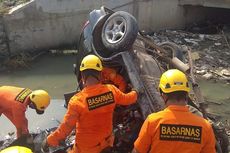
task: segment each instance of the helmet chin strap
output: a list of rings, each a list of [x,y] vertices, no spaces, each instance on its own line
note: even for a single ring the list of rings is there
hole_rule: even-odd
[[[43,114],[45,112],[37,109],[35,104],[33,104],[35,103],[31,101],[29,105],[29,106],[31,109],[35,109],[38,115],[39,114]]]
[[[163,96],[163,92],[162,95],[162,97],[164,101],[165,105],[166,105],[169,99],[167,96]]]
[[[35,106],[33,102],[31,102],[30,101],[29,106],[31,109],[35,109]]]
[[[164,101],[165,105],[166,105],[169,99],[167,95],[166,97],[163,92],[161,91],[163,90],[160,90],[160,94],[162,98]]]
[[[165,103],[166,105],[169,99],[168,96],[167,99],[166,97],[164,101]]]

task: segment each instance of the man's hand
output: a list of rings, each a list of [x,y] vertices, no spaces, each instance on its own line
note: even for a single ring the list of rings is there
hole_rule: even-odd
[[[41,151],[44,153],[48,152],[49,150],[49,145],[47,143],[47,139],[44,139],[41,145]]]
[[[139,94],[145,93],[144,92],[144,88],[142,87],[134,87],[130,84],[128,84],[127,87],[128,90],[135,91]]]
[[[143,92],[144,94],[144,89],[141,87],[137,88],[132,88],[132,91],[136,91],[139,97]]]

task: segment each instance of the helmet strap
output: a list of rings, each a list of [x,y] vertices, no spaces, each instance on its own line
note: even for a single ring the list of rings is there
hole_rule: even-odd
[[[165,105],[166,105],[169,99],[168,96],[163,93],[161,94],[162,96],[163,101],[164,100]]]
[[[31,101],[29,104],[29,106],[31,109],[35,109],[36,108],[35,104]]]
[[[160,88],[160,94],[162,98],[164,101],[165,105],[166,105],[169,99],[167,95],[165,94],[164,93]]]

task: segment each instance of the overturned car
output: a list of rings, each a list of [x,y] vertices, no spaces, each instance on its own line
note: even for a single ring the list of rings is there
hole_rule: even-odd
[[[218,153],[228,153],[228,146],[229,142],[228,137],[224,128],[220,126],[219,122],[205,111],[205,103],[197,83],[193,74],[191,54],[189,48],[187,52],[188,54],[189,67],[185,63],[184,50],[175,44],[170,42],[164,42],[159,44],[155,44],[154,41],[147,37],[139,31],[137,23],[134,17],[127,12],[119,11],[115,12],[105,7],[101,7],[101,9],[90,12],[89,17],[83,28],[78,45],[79,48],[75,66],[75,73],[79,82],[79,90],[81,88],[79,68],[81,59],[88,54],[95,54],[101,58],[105,67],[109,67],[114,69],[125,78],[126,82],[135,88],[142,91],[142,93],[138,100],[137,104],[127,107],[119,106],[115,109],[114,118],[114,131],[115,135],[114,152],[129,152],[133,149],[133,144],[139,132],[141,126],[146,117],[151,113],[164,109],[164,103],[159,94],[158,89],[159,78],[164,71],[171,68],[176,68],[186,73],[190,79],[193,89],[190,97],[188,103],[191,111],[206,118],[212,123],[216,136],[217,141],[216,148]]]

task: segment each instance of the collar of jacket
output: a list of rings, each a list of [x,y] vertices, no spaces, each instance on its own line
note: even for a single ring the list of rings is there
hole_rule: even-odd
[[[179,111],[188,112],[189,110],[190,109],[186,106],[172,105],[171,105],[167,107],[166,110],[175,111]]]
[[[98,86],[99,87],[103,84],[99,83],[97,84],[88,86],[83,89],[84,91],[91,90],[98,90]]]

